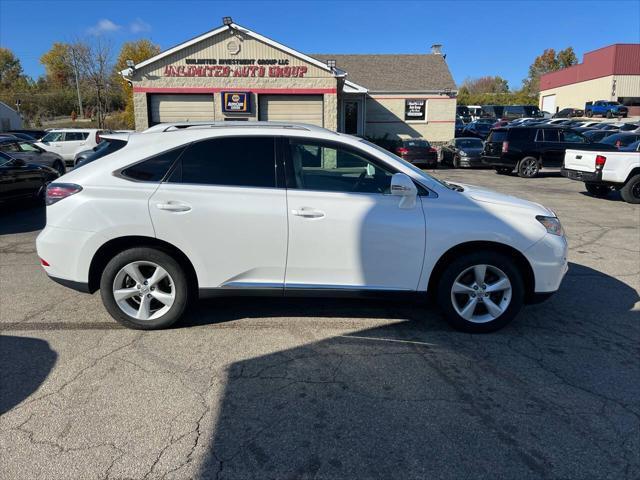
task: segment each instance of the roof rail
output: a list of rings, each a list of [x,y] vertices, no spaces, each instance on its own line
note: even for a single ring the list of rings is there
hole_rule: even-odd
[[[210,122],[205,121],[193,122],[179,122],[163,123],[155,125],[143,131],[142,133],[163,132],[168,132],[189,129],[224,128],[262,128],[289,129],[307,131],[316,131],[331,132],[330,130],[313,125],[301,123],[276,122],[254,121],[228,121],[218,122],[214,121]]]

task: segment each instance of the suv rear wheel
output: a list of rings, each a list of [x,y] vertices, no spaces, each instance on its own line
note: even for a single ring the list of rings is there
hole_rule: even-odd
[[[438,303],[449,323],[455,328],[466,332],[479,333],[491,332],[503,327],[511,321],[522,308],[524,296],[524,286],[521,274],[511,259],[500,253],[489,251],[471,253],[458,258],[449,264],[440,278],[437,291]]]
[[[634,204],[640,204],[640,174],[636,174],[629,179],[620,191],[622,197],[626,202]]]
[[[179,319],[186,309],[188,301],[188,283],[186,275],[175,259],[160,250],[144,247],[139,247],[123,251],[115,256],[107,265],[103,271],[100,284],[101,296],[106,309],[115,320],[129,328],[148,330],[168,327]]]
[[[540,169],[540,165],[538,159],[531,157],[526,157],[519,161],[517,169],[519,177],[526,178],[531,178],[536,177]]]

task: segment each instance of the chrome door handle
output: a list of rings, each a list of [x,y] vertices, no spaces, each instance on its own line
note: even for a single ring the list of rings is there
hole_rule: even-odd
[[[186,212],[191,210],[191,206],[181,203],[170,201],[166,203],[160,203],[156,204],[157,209],[173,212]]]
[[[325,213],[322,211],[307,207],[301,207],[303,208],[293,210],[290,212],[294,215],[306,218],[321,218],[325,216]]]

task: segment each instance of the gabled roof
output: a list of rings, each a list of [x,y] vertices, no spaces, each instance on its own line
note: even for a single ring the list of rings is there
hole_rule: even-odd
[[[438,54],[310,54],[310,56],[323,61],[335,59],[337,68],[347,71],[349,80],[363,86],[370,91],[381,92],[391,92],[395,91],[404,92],[439,91],[447,89],[455,92],[457,88],[443,56]]]

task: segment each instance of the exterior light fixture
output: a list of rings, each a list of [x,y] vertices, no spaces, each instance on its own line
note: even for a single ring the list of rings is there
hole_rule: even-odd
[[[224,16],[226,17],[223,17],[223,24],[227,26],[231,25],[233,22],[232,17],[228,16]]]
[[[336,68],[336,60],[332,59],[328,60],[327,59],[326,63],[329,68],[334,69]]]

